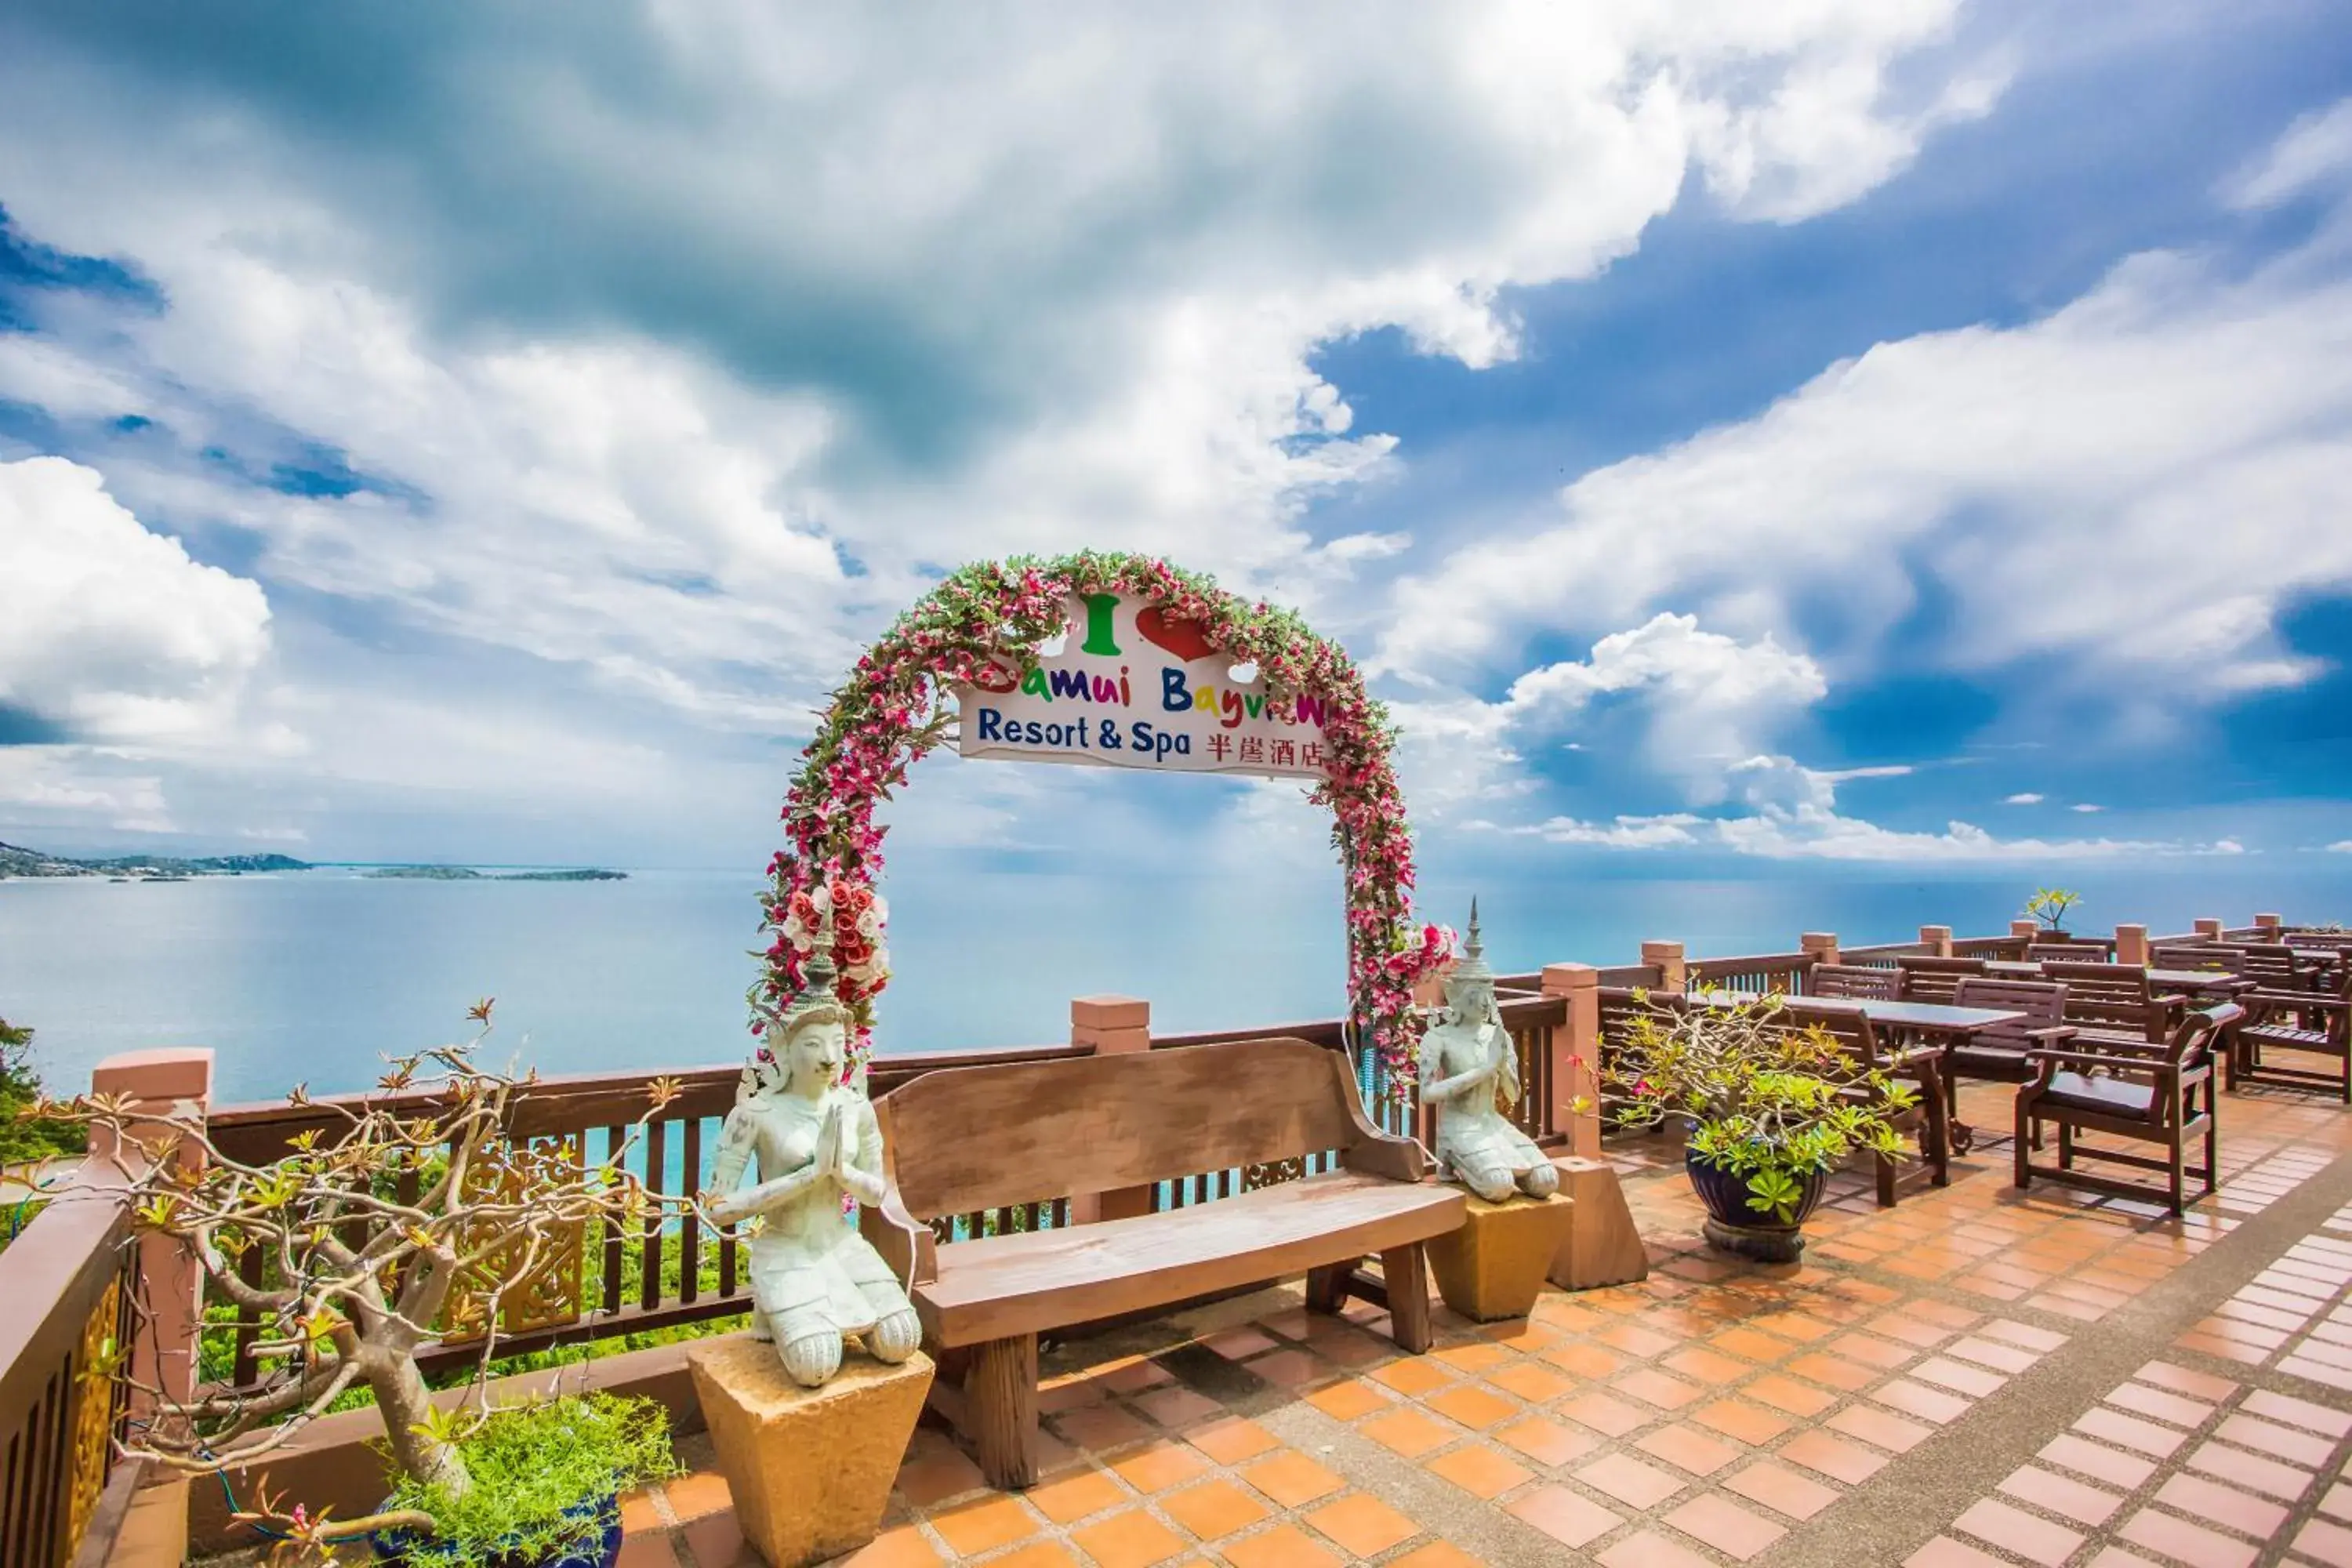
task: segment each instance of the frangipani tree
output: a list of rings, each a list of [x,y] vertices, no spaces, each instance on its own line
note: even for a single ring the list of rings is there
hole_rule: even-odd
[[[163,1234],[186,1244],[203,1268],[208,1292],[261,1328],[252,1352],[265,1371],[258,1385],[173,1399],[163,1388],[142,1388],[155,1413],[125,1450],[183,1473],[213,1473],[269,1455],[357,1384],[373,1393],[393,1460],[404,1475],[455,1500],[472,1486],[457,1445],[472,1422],[496,1342],[500,1299],[577,1240],[589,1220],[638,1227],[659,1203],[626,1168],[643,1129],[679,1092],[676,1079],[654,1079],[644,1111],[602,1164],[586,1165],[573,1139],[514,1140],[508,1131],[517,1093],[535,1080],[478,1068],[473,1058],[490,1030],[491,1003],[483,1001],[468,1016],[482,1027],[472,1041],[393,1060],[373,1094],[349,1100],[312,1100],[299,1085],[288,1099],[325,1123],[294,1137],[289,1153],[263,1164],[245,1164],[222,1153],[199,1116],[156,1114],[152,1108],[96,1095],[36,1109],[114,1135],[113,1147],[140,1146],[149,1159],[123,1172],[138,1234]],[[447,1331],[479,1335],[475,1399],[450,1414],[434,1406],[416,1353]],[[382,1515],[332,1524],[263,1508],[314,1542],[396,1524],[430,1528],[421,1514]]]

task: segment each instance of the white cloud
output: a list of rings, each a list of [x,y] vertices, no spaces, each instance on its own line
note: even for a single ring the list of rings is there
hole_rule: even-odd
[[[2041,793],[2022,792],[2004,797],[2002,804],[2016,805],[2029,805],[2042,804],[2045,798]]]
[[[2240,208],[2260,208],[2277,205],[2325,183],[2341,179],[2352,167],[2352,99],[2301,118],[2257,162],[2224,185],[2224,200]]]
[[[1465,823],[1465,828],[1536,837],[1555,844],[1633,849],[1688,847],[1700,843],[1697,831],[1707,826],[1706,819],[1690,814],[1669,814],[1651,816],[1620,816],[1605,825],[1559,816],[1536,824],[1506,826],[1481,819]]]
[[[2103,805],[2086,803],[2078,803],[2068,807],[2071,811],[2081,814],[2094,814],[2105,810]]]
[[[2330,852],[2344,853],[2352,853],[2352,838],[2335,842],[2326,846],[2326,850]]]
[[[160,776],[135,771],[119,758],[86,746],[13,746],[0,748],[0,821],[42,828],[106,829],[131,832],[171,832],[177,827]]]
[[[106,491],[100,474],[60,458],[0,462],[0,702],[23,709],[91,740],[147,741],[181,737],[221,723],[269,645],[269,608],[257,584],[192,560],[177,542],[149,531]]]
[[[1396,623],[1380,655],[1396,668],[1493,661],[1538,630],[1584,634],[1673,606],[1732,637],[1798,638],[1803,605],[1835,583],[1841,617],[1810,628],[1803,644],[1832,679],[1883,668],[1898,631],[1913,661],[1983,675],[2031,659],[2063,659],[2067,674],[2040,678],[2022,696],[2096,695],[2126,727],[2147,730],[2171,706],[2305,682],[2325,666],[2285,647],[2276,626],[2282,608],[2300,597],[2352,586],[2352,531],[2340,526],[2340,497],[2352,488],[2352,286],[2313,250],[2241,275],[2217,259],[2157,252],[2128,258],[2089,293],[2054,314],[2016,328],[1971,327],[1884,343],[1831,368],[1758,416],[1584,475],[1560,493],[1559,517],[1513,537],[1483,537],[1395,591]],[[1903,627],[1931,584],[1951,629],[1923,651]],[[2229,574],[2167,568],[2210,556],[2217,529],[2227,531]]]

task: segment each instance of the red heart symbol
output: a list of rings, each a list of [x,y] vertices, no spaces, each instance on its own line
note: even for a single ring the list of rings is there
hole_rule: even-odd
[[[1208,656],[1215,650],[1206,637],[1200,622],[1166,616],[1159,607],[1146,607],[1137,616],[1137,628],[1142,637],[1185,662],[1190,662]]]

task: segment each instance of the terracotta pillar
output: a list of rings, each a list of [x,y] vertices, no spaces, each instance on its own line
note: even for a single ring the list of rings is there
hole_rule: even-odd
[[[1104,1056],[1148,1050],[1150,1047],[1150,1005],[1147,1000],[1114,995],[1099,995],[1072,999],[1070,1005],[1072,1044],[1093,1047],[1096,1055]],[[1146,1185],[1071,1195],[1070,1211],[1073,1224],[1137,1216],[1151,1211],[1152,1188]]]
[[[1918,944],[1927,949],[1928,956],[1946,958],[1953,956],[1953,942],[1952,928],[1948,925],[1923,925],[1918,928]]]
[[[2222,940],[2225,928],[2224,923],[2221,919],[2210,918],[2198,918],[2193,922],[2194,931],[2200,937],[2208,941],[2216,942]]]
[[[1841,962],[1838,936],[1832,932],[1807,932],[1801,935],[1800,949],[1811,957],[1817,965],[1837,966]]]
[[[2283,917],[2277,913],[2255,913],[2252,917],[2252,925],[2274,940],[2283,925]]]
[[[2044,929],[2038,921],[2029,918],[2013,919],[2010,923],[2010,934],[2012,939],[2021,938],[2030,941],[2039,937]]]
[[[201,1321],[203,1275],[200,1263],[185,1244],[167,1237],[149,1235],[138,1242],[139,1307],[144,1320],[133,1341],[131,1374],[137,1383],[163,1390],[166,1398],[182,1404],[193,1398],[197,1380],[197,1333]],[[205,1047],[173,1047],[122,1053],[105,1058],[92,1071],[92,1093],[130,1100],[140,1111],[202,1118],[208,1109],[215,1052]],[[101,1177],[119,1154],[128,1153],[123,1168],[133,1173],[144,1167],[147,1156],[140,1150],[122,1151],[108,1131],[95,1130],[89,1157],[93,1175]],[[143,1144],[168,1134],[161,1121],[131,1123],[129,1137]],[[198,1148],[184,1143],[172,1156],[192,1164],[203,1157]],[[133,1395],[133,1417],[145,1413],[150,1396]]]
[[[2118,964],[2145,965],[2149,962],[2148,929],[2143,924],[2118,924],[2115,929],[2115,960]]]
[[[1553,1035],[1552,1050],[1550,1126],[1566,1135],[1568,1152],[1578,1157],[1597,1158],[1601,1142],[1599,1066],[1600,1057],[1599,969],[1591,965],[1570,963],[1545,965],[1541,977],[1542,994],[1565,999],[1568,1017]]]
[[[1641,948],[1641,961],[1643,965],[1657,969],[1660,974],[1656,989],[1678,992],[1686,989],[1686,968],[1683,942],[1668,941],[1644,941]]]

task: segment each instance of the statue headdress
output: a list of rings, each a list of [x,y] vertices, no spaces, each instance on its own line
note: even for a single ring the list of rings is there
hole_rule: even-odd
[[[787,1042],[797,1030],[813,1024],[838,1023],[846,1027],[854,1025],[853,1010],[837,996],[837,971],[833,960],[834,931],[828,911],[812,934],[812,949],[802,963],[803,987],[775,1021],[779,1037]]]

